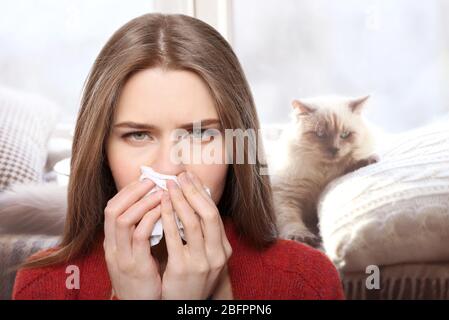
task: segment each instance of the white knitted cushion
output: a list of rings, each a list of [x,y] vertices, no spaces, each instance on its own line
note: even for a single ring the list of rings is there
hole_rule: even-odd
[[[4,87],[0,87],[0,191],[7,189],[14,183],[37,182],[42,182],[47,154],[47,143],[56,121],[59,114],[59,109],[52,103],[43,98],[33,94],[24,93]]]
[[[397,138],[380,152],[380,162],[353,172],[334,181],[328,186],[321,196],[318,208],[323,245],[328,255],[339,268],[345,271],[356,271],[365,270],[368,265],[386,265],[404,262],[418,262],[449,261],[449,121],[394,136]]]

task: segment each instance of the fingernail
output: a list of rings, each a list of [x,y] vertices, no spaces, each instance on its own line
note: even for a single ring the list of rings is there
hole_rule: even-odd
[[[172,188],[177,189],[179,188],[176,182],[172,180],[168,180],[167,183],[168,184],[170,184]]]
[[[182,173],[180,177],[182,180],[183,181],[187,183],[191,182],[191,180],[188,174],[189,173],[184,173],[186,172]]]
[[[187,170],[187,174],[190,179],[193,179],[194,177],[192,173],[188,171]]]
[[[162,198],[163,201],[168,201],[169,197],[169,195],[167,191],[163,191]]]

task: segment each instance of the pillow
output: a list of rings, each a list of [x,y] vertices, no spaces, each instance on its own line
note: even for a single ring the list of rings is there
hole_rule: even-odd
[[[39,96],[20,92],[9,88],[0,87],[0,192],[9,188],[10,185],[15,183],[38,182],[43,182],[44,170],[47,154],[46,146],[50,135],[54,127],[59,114],[58,108],[52,103]]]
[[[368,265],[387,265],[406,262],[422,262],[449,261],[449,120],[441,123],[393,136],[392,142],[379,153],[380,159],[378,163],[362,168],[333,181],[326,188],[319,199],[318,212],[324,249],[337,267],[344,271],[364,271]]]

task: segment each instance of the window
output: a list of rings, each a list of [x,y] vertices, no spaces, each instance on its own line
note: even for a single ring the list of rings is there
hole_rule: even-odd
[[[0,51],[0,84],[39,94],[56,102],[63,110],[61,122],[73,125],[79,108],[83,84],[96,57],[108,39],[118,28],[131,19],[149,12],[178,13],[194,16],[205,21],[213,26],[227,38],[230,25],[228,24],[229,0],[135,0],[131,1],[113,0],[90,0],[66,1],[44,0],[35,1],[27,0],[3,2],[0,17],[0,42],[2,43]]]
[[[78,112],[81,95],[81,90],[90,68],[102,47],[115,30],[132,18],[150,12],[154,11],[154,1],[144,0],[123,1],[119,0],[95,0],[62,1],[46,0],[34,1],[19,0],[3,2],[0,17],[0,42],[2,43],[0,51],[0,84],[39,94],[54,101],[64,110],[61,121],[74,123]]]
[[[233,27],[232,38],[234,48],[241,61],[252,88],[262,124],[269,124],[288,121],[287,115],[291,108],[291,101],[296,98],[327,94],[356,95],[372,94],[372,107],[365,111],[369,120],[390,132],[399,132],[426,124],[449,112],[449,19],[449,3],[444,0],[403,0],[389,1],[373,0],[367,1],[345,0],[338,1],[326,0],[263,0],[233,1]]]

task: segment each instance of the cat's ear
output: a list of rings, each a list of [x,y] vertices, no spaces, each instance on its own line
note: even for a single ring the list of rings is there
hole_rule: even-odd
[[[298,100],[293,100],[292,102],[292,106],[297,114],[300,115],[307,115],[312,113],[315,112],[315,109],[308,106],[302,102]]]
[[[353,100],[349,103],[349,107],[352,112],[358,114],[360,114],[366,104],[366,102],[369,98],[370,96],[368,95],[354,100]]]

